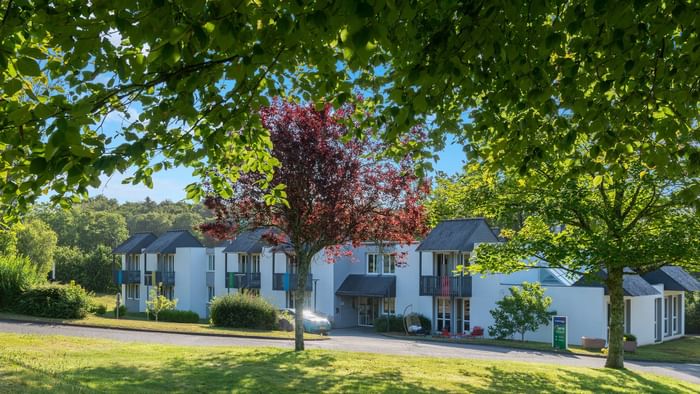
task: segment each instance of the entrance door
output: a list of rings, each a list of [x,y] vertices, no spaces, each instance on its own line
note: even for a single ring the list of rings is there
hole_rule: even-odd
[[[447,331],[451,331],[452,304],[451,299],[447,298],[437,298],[437,310],[436,323],[437,331],[441,332],[446,329]]]
[[[372,326],[375,319],[379,317],[380,309],[380,299],[373,297],[358,297],[358,325],[363,326]]]

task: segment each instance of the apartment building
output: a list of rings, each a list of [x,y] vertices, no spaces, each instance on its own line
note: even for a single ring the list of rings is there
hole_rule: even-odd
[[[477,325],[485,329],[494,323],[490,312],[511,286],[520,286],[524,281],[540,282],[553,301],[551,310],[568,317],[569,344],[580,344],[581,336],[607,338],[609,301],[606,288],[598,282],[590,282],[559,269],[539,267],[510,274],[478,275],[454,274],[458,265],[467,263],[479,244],[500,242],[497,235],[482,218],[441,221],[422,241],[406,245],[381,245],[366,243],[351,248],[352,254],[335,259],[333,265],[327,262],[323,251],[314,257],[305,290],[305,308],[328,316],[336,328],[373,325],[374,319],[389,314],[420,313],[431,319],[433,331],[453,335],[469,334]],[[296,267],[291,250],[267,245],[262,236],[272,229],[261,228],[240,234],[237,238],[213,248],[205,248],[188,231],[170,231],[157,238],[152,234],[135,234],[113,251],[120,256],[122,270],[115,272],[115,280],[122,285],[124,301],[129,310],[145,311],[145,300],[153,283],[162,283],[165,296],[178,299],[178,309],[195,311],[201,316],[207,316],[209,303],[213,297],[241,291],[258,294],[280,308],[295,308]],[[625,331],[636,335],[640,345],[676,338],[684,334],[684,297],[686,291],[700,291],[700,282],[679,267],[665,267],[642,277],[634,274],[625,275]],[[526,334],[526,340],[547,342],[551,340],[551,326]]]

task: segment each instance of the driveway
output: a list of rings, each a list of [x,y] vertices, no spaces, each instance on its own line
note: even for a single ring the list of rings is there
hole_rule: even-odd
[[[381,336],[368,329],[337,329],[332,332],[331,340],[307,342],[305,348],[387,354],[406,356],[423,356],[445,358],[458,358],[502,360],[545,363],[568,366],[601,368],[604,364],[604,358],[569,355],[477,345],[437,343],[405,339],[398,339]],[[113,329],[107,329],[4,321],[0,321],[0,332],[48,335],[59,335],[117,340],[121,341],[193,346],[265,346],[293,349],[292,341],[219,337],[141,332]],[[626,361],[626,367],[632,370],[656,374],[700,384],[700,364],[681,364]]]

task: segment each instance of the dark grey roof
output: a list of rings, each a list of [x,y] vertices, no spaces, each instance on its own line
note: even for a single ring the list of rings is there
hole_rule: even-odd
[[[682,268],[675,266],[666,266],[642,276],[648,282],[652,284],[663,284],[665,290],[690,291],[700,291],[700,282],[694,277]]]
[[[484,242],[497,242],[498,238],[491,229],[483,218],[472,218],[468,219],[458,219],[441,221],[427,236],[420,244],[417,249],[419,251],[473,251],[475,243]]]
[[[658,295],[659,293],[655,288],[641,277],[629,269],[625,269],[626,274],[623,277],[623,288],[625,296],[630,296],[632,297],[639,296]],[[607,277],[607,273],[605,271],[601,271],[596,275],[601,278],[599,280],[583,277],[576,282],[574,286],[604,287],[606,296],[609,293],[607,287],[602,284],[602,281]]]
[[[396,297],[396,277],[392,275],[364,275],[354,274],[347,277],[336,292],[337,296],[356,296],[379,297]]]
[[[132,254],[139,253],[157,239],[157,238],[154,234],[149,232],[150,233],[135,233],[131,236],[124,242],[113,249],[112,253],[117,254]]]
[[[261,253],[263,247],[268,246],[265,241],[261,237],[265,234],[271,232],[277,232],[279,231],[268,227],[262,227],[254,230],[246,231],[238,235],[224,250],[225,253]]]
[[[163,234],[146,248],[146,253],[175,253],[177,247],[203,247],[202,243],[187,230],[171,230]]]

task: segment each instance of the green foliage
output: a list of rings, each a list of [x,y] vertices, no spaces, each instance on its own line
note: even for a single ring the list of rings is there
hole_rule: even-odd
[[[21,296],[15,308],[16,313],[45,317],[68,319],[78,319],[83,318],[88,314],[91,304],[89,294],[81,287],[72,283],[67,285],[44,285],[32,288],[24,292]]]
[[[98,245],[87,252],[75,247],[70,247],[60,246],[56,248],[55,258],[56,266],[56,280],[66,283],[72,280],[80,284],[90,291],[99,292],[113,292],[118,290],[116,285],[112,282],[113,258],[110,247],[103,245]]]
[[[488,328],[489,335],[501,339],[512,336],[517,333],[521,335],[521,340],[524,341],[525,332],[537,330],[542,325],[548,325],[550,318],[556,313],[548,310],[552,302],[551,297],[544,295],[544,290],[539,283],[533,283],[523,282],[521,287],[514,286],[509,289],[511,294],[496,302],[497,307],[490,312],[494,319],[494,325]]]
[[[54,231],[43,221],[36,219],[32,219],[24,223],[18,224],[15,228],[17,239],[17,253],[28,257],[31,262],[37,266],[37,270],[43,275],[48,276],[53,267],[53,257],[55,250],[57,241],[57,237]]]
[[[686,292],[685,318],[683,320],[686,326],[686,333],[691,334],[700,334],[700,293],[696,292]]]
[[[382,316],[374,320],[373,324],[375,331],[380,332],[405,332],[403,316],[399,315],[391,315],[389,316]]]
[[[93,305],[93,307],[91,309],[91,313],[101,316],[105,315],[107,312],[107,308],[105,305],[101,304],[96,304],[98,305]]]
[[[161,285],[150,289],[148,300],[146,302],[147,313],[149,316],[153,315],[155,321],[159,321],[159,314],[164,311],[173,310],[177,305],[178,300],[176,299],[171,300],[161,294],[160,289]]]
[[[46,277],[39,272],[36,266],[25,257],[9,255],[0,255],[0,309],[11,308],[21,294],[35,286],[42,284],[46,281]]]
[[[200,319],[199,315],[195,312],[191,311],[173,310],[162,310],[158,315],[158,321],[166,322],[187,323],[198,323]],[[149,314],[149,320],[156,320],[154,314]]]
[[[624,340],[627,341],[637,341],[637,337],[634,335],[630,333],[625,333],[624,336]]]
[[[217,297],[212,302],[210,308],[211,323],[215,326],[269,330],[274,329],[278,320],[277,313],[277,309],[265,299],[261,297],[244,293],[236,293]]]
[[[122,304],[119,306],[118,313],[119,311],[118,316],[121,317],[125,316],[128,311],[126,305]],[[117,310],[115,309],[114,308],[113,313],[114,317],[117,317]]]

